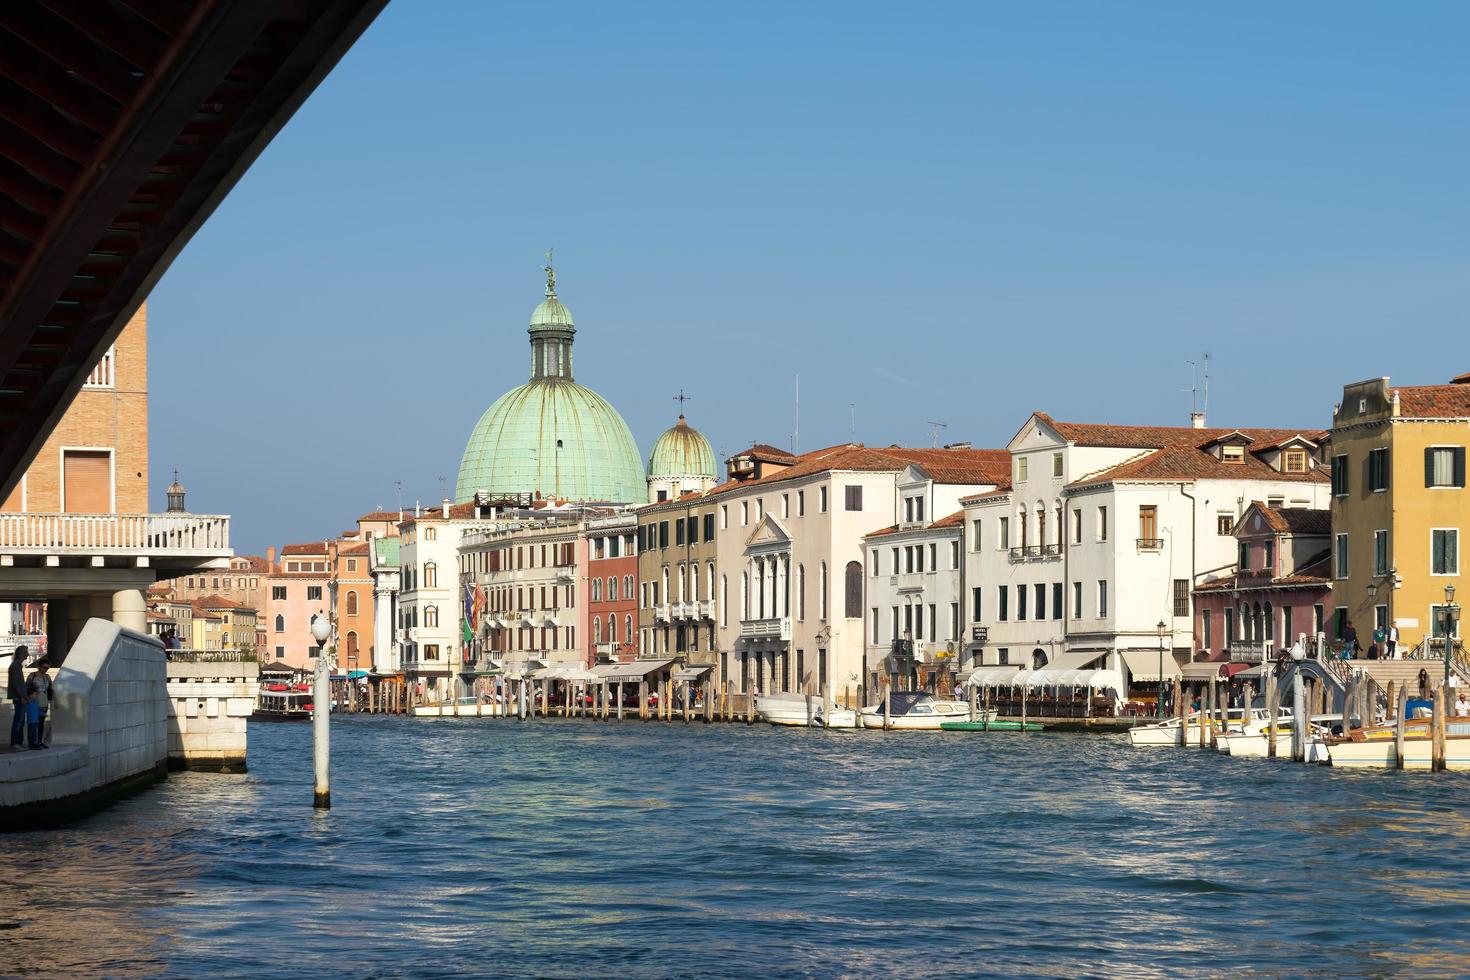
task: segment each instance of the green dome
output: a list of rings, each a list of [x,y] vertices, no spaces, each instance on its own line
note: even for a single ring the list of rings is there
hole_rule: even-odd
[[[657,440],[648,461],[648,473],[650,478],[673,476],[704,476],[714,481],[717,475],[715,455],[711,446],[699,431],[690,426],[681,413],[676,424],[664,432]]]
[[[637,502],[646,498],[647,486],[639,451],[626,422],[612,406],[594,391],[573,381],[571,351],[575,330],[570,312],[556,297],[554,281],[548,268],[547,299],[534,310],[531,323],[532,369],[530,382],[505,393],[488,408],[473,429],[460,464],[455,499],[465,503],[482,491],[494,496],[529,493],[580,501]]]

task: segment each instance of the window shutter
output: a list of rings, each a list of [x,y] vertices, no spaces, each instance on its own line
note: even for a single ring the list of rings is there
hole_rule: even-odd
[[[1454,485],[1458,487],[1465,487],[1465,471],[1466,451],[1464,447],[1458,447],[1453,450],[1453,471]]]
[[[1426,448],[1424,451],[1424,472],[1425,476],[1424,483],[1425,487],[1433,487],[1433,456],[1434,452],[1432,448]]]

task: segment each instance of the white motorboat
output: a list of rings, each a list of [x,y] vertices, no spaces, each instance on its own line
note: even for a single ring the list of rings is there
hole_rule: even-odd
[[[895,691],[889,694],[888,729],[904,731],[941,731],[941,725],[947,722],[971,721],[969,704],[957,701],[936,699],[926,692]],[[866,707],[861,712],[863,728],[884,729],[883,708],[881,703]],[[977,709],[976,720],[984,720],[985,712]],[[989,720],[994,721],[998,712],[993,709],[989,712]]]
[[[1268,720],[1268,714],[1265,709],[1253,708],[1248,711],[1241,708],[1230,708],[1222,718],[1217,712],[1213,720],[1197,712],[1186,715],[1182,721],[1185,729],[1185,745],[1199,745],[1201,726],[1213,726],[1220,733],[1250,724],[1265,724]],[[1132,746],[1179,746],[1181,719],[1175,717],[1166,720],[1129,729],[1127,735]]]
[[[473,696],[464,696],[453,700],[432,704],[419,705],[412,708],[411,714],[416,717],[441,717],[493,715],[498,714],[498,705]]]
[[[759,718],[773,725],[807,727],[855,728],[857,723],[856,711],[832,704],[830,712],[830,725],[827,723],[822,698],[812,697],[809,708],[807,696],[798,694],[782,693],[762,695],[755,697],[755,711]]]
[[[1333,767],[1354,768],[1395,768],[1395,725],[1391,722],[1353,729],[1345,736],[1326,739],[1327,760]],[[1404,743],[1404,769],[1427,770],[1432,768],[1432,742],[1429,719],[1417,718],[1406,719]],[[1445,718],[1444,763],[1447,770],[1470,770],[1470,717],[1452,717]]]

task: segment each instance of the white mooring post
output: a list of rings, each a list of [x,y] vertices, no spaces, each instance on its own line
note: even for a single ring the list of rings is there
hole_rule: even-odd
[[[330,670],[327,642],[331,634],[331,624],[326,616],[318,615],[312,617],[310,626],[313,637],[317,640],[319,651],[315,668],[313,688],[313,717],[314,809],[327,809],[331,808],[329,777],[330,749],[330,711],[331,707]]]

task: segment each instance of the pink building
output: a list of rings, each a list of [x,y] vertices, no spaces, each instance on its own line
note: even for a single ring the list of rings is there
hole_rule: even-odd
[[[1257,661],[1270,649],[1289,647],[1301,633],[1311,636],[1322,630],[1331,591],[1329,575],[1331,520],[1327,509],[1270,507],[1256,500],[1249,506],[1232,531],[1237,543],[1236,574],[1195,588],[1195,635],[1200,646],[1195,655],[1230,653],[1236,661]]]
[[[288,544],[282,550],[280,559],[265,578],[265,607],[263,619],[266,641],[261,662],[283,664],[302,669],[314,669],[317,646],[310,632],[311,615],[328,610],[329,553],[327,541],[304,544]]]

